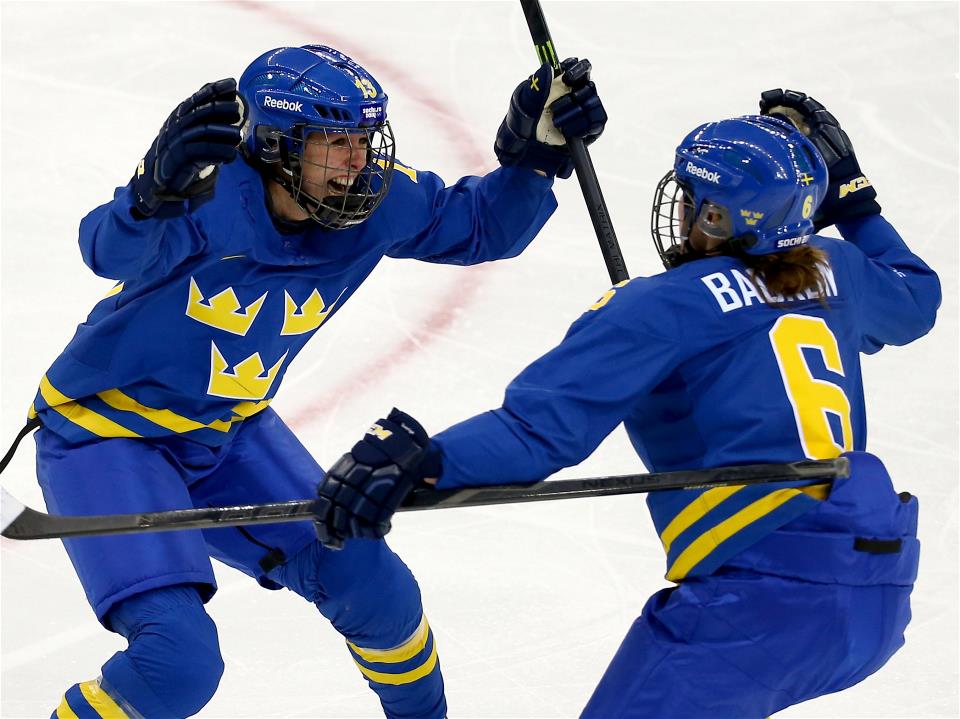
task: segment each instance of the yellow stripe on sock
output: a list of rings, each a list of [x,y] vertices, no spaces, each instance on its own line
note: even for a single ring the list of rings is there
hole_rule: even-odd
[[[373,663],[399,663],[413,658],[423,650],[428,640],[430,632],[429,625],[424,614],[420,623],[410,638],[398,646],[390,649],[383,650],[362,648],[348,641],[348,646],[365,661]]]
[[[744,488],[744,485],[718,487],[704,492],[695,499],[675,516],[661,534],[661,540],[664,547],[664,551],[668,553],[673,542],[680,534],[733,494]]]
[[[40,393],[46,403],[54,410],[70,421],[98,436],[105,437],[140,437],[139,434],[81,405],[77,402],[63,394],[53,387],[45,375],[40,382]]]
[[[680,581],[701,561],[723,542],[748,525],[768,514],[789,500],[801,494],[800,489],[786,488],[771,493],[752,503],[705,532],[696,539],[679,555],[670,568],[666,578],[671,581]]]
[[[429,657],[423,664],[416,668],[405,673],[395,674],[373,671],[356,662],[362,674],[372,681],[383,684],[392,685],[399,685],[412,683],[430,674],[436,666],[438,656],[436,644],[435,642],[432,651]]]
[[[80,719],[71,708],[67,702],[65,694],[61,702],[56,711],[56,717],[59,719]]]
[[[93,680],[79,684],[79,688],[84,697],[92,708],[104,719],[129,719],[128,715],[119,707],[109,694],[101,688],[98,681]]]

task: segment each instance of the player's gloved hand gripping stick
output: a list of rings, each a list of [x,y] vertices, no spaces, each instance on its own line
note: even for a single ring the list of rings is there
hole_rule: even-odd
[[[406,413],[394,408],[385,419],[378,420],[358,442],[331,467],[319,484],[316,517],[317,534],[323,544],[330,547],[340,547],[347,538],[383,538],[390,530],[392,516],[415,487],[425,487],[424,478],[440,476],[440,453],[431,447],[429,436],[420,424]]]
[[[590,76],[591,66],[587,59],[568,58],[560,63],[560,69],[555,77],[553,66],[546,62],[531,76],[519,84],[512,95],[507,113],[498,130],[494,148],[501,165],[524,167],[538,171],[548,176],[569,177],[574,169],[574,159],[569,148],[569,141],[579,140],[585,145],[592,144],[602,133],[608,118]]]

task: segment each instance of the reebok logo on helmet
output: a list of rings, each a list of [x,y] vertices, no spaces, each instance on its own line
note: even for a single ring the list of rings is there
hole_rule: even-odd
[[[265,107],[296,112],[302,112],[302,102],[291,102],[285,99],[275,99],[268,95],[264,97],[263,103]]]
[[[691,162],[688,161],[685,170],[688,173],[715,184],[720,184],[720,174],[716,171],[711,171],[695,165]]]

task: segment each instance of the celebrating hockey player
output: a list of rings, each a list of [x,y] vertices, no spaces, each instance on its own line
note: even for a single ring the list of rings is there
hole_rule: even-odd
[[[62,514],[118,513],[289,500],[311,497],[324,472],[269,406],[292,360],[314,333],[340,309],[384,256],[466,265],[516,256],[529,244],[554,210],[553,178],[570,176],[573,163],[564,138],[597,139],[607,120],[585,61],[567,60],[558,79],[547,64],[516,88],[494,146],[502,167],[482,177],[464,177],[448,189],[437,175],[397,164],[385,92],[369,72],[336,49],[314,45],[273,49],[257,58],[240,77],[207,84],[171,113],[128,184],[80,223],[82,258],[97,275],[118,280],[43,378],[31,414],[36,433],[38,474],[48,509]],[[203,607],[216,590],[210,556],[247,573],[268,589],[288,588],[316,605],[346,639],[350,653],[389,717],[438,719],[447,713],[436,647],[412,573],[382,540],[347,542],[341,552],[321,547],[311,522],[259,527],[68,540],[65,545],[98,620],[130,643],[102,666],[102,677],[69,687],[53,717],[178,719],[196,714],[214,695],[223,670],[216,628]]]
[[[622,422],[644,466],[663,471],[850,456],[852,476],[829,485],[771,484],[653,493],[647,502],[667,558],[666,578],[677,584],[649,598],[582,714],[589,718],[759,719],[788,706],[851,686],[880,668],[903,643],[918,560],[917,499],[896,493],[880,460],[866,453],[866,418],[858,355],[910,342],[930,331],[941,299],[938,277],[907,246],[881,214],[874,189],[862,172],[847,136],[830,113],[803,93],[775,90],[762,94],[761,114],[705,124],[688,134],[676,150],[674,166],[658,187],[653,205],[653,237],[668,271],[615,285],[574,323],[560,345],[525,369],[507,388],[503,406],[455,425],[431,439],[413,419],[396,409],[332,468],[318,490],[330,511],[320,514],[319,531],[335,543],[352,536],[383,536],[393,511],[410,488],[438,477],[437,488],[535,481],[582,461]],[[844,241],[811,234],[835,224]]]

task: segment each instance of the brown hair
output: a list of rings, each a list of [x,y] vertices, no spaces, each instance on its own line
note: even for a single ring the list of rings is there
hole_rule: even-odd
[[[763,285],[766,289],[768,302],[777,296],[785,298],[804,294],[813,289],[817,299],[825,306],[828,293],[826,281],[822,269],[828,266],[828,259],[824,250],[808,245],[803,245],[784,252],[761,255],[749,255],[743,252],[740,256],[746,265],[753,280]]]

